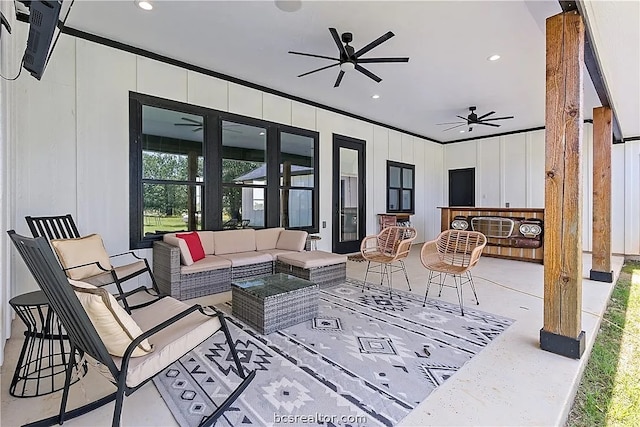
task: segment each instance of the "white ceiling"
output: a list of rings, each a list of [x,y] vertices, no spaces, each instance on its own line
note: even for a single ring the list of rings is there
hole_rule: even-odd
[[[451,140],[543,126],[545,98],[545,19],[561,11],[557,1],[335,1],[297,2],[299,9],[293,12],[282,11],[274,1],[155,1],[153,11],[146,12],[138,8],[133,1],[76,1],[66,22],[68,26],[348,112],[441,141]],[[640,135],[640,54],[638,1],[627,2],[597,2],[587,7],[589,19],[596,23],[595,40],[624,137]],[[367,68],[384,79],[379,84],[357,72],[347,73],[338,89],[333,87],[338,71],[336,67],[300,78],[295,76],[332,63],[326,60],[287,54],[291,50],[336,57],[337,49],[327,29],[334,26],[339,33],[352,31],[356,50],[390,30],[396,35],[362,57],[410,56],[410,63],[366,64]],[[515,119],[503,121],[500,128],[476,126],[471,133],[459,133],[457,129],[446,132],[436,123],[456,121],[456,115],[466,116],[470,105],[478,106],[478,115],[494,110],[497,116],[514,115]],[[592,108],[600,104],[585,69],[585,118],[590,118]],[[494,53],[502,55],[500,60],[491,62],[486,59]],[[371,99],[372,94],[379,94],[381,99]]]

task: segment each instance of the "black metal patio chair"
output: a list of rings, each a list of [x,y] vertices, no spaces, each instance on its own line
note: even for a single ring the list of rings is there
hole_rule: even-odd
[[[127,298],[142,291],[154,297],[163,297],[146,258],[140,257],[130,250],[119,254],[108,256],[109,260],[126,256],[134,257],[135,261],[118,266],[104,265],[97,261],[92,259],[89,264],[71,265],[66,265],[64,261],[58,257],[64,271],[69,277],[68,271],[94,264],[98,267],[97,274],[87,277],[80,279],[96,286],[103,286],[115,284],[119,293],[117,299],[122,301],[125,309],[130,312],[131,308],[138,308],[153,301],[147,301],[130,307]],[[71,214],[58,216],[46,216],[38,217],[26,216],[25,218],[33,237],[45,237],[50,241],[62,239],[75,239],[82,238]],[[122,283],[141,275],[147,273],[151,279],[152,293],[148,287],[142,286],[127,292],[123,290]]]
[[[117,391],[95,401],[70,411],[66,410],[73,367],[73,363],[67,364],[65,381],[59,414],[27,425],[30,426],[50,426],[84,414],[115,400],[112,426],[119,426],[124,396],[128,396],[213,334],[223,331],[234,362],[242,381],[213,413],[204,419],[200,426],[211,426],[245,389],[255,376],[255,370],[247,373],[240,363],[234,343],[221,313],[209,313],[199,305],[190,306],[170,297],[158,299],[151,305],[134,311],[131,317],[143,332],[136,337],[131,336],[131,341],[120,357],[112,356],[97,331],[56,259],[49,244],[43,237],[31,238],[21,236],[10,230],[8,234],[40,287],[48,299],[50,307],[58,317],[68,335],[71,346],[71,361],[77,351],[81,357],[86,354],[108,369],[110,376],[109,380],[117,387]],[[138,357],[131,356],[146,339],[154,350]]]

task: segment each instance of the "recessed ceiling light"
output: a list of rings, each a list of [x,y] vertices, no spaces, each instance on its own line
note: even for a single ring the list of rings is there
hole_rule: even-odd
[[[490,61],[495,61],[499,59],[500,59],[500,55],[495,54],[487,58]]]
[[[260,132],[259,135],[261,136],[265,135],[265,132]]]
[[[379,99],[380,97],[380,95],[376,94],[372,95],[372,98],[375,99]]]
[[[275,3],[276,7],[281,10],[285,12],[294,12],[298,11],[301,7],[302,5],[302,1],[300,0],[276,0]]]
[[[149,11],[153,9],[153,4],[152,6],[151,2],[143,0],[136,0],[135,2],[138,6],[139,7],[144,10]]]
[[[458,132],[462,133],[465,133],[465,130],[461,130]]]

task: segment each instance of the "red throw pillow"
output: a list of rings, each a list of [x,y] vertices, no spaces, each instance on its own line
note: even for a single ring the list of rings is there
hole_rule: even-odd
[[[185,240],[185,244],[186,243],[192,258],[194,262],[205,258],[205,253],[198,233],[194,231],[195,232],[180,234],[176,234],[176,237]]]

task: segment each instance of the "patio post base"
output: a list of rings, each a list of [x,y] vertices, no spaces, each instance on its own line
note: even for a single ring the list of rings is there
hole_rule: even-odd
[[[607,272],[599,271],[591,269],[590,272],[590,280],[611,283],[613,282],[613,272],[611,271]]]
[[[540,345],[541,349],[564,356],[576,359],[580,359],[585,350],[585,331],[581,331],[577,338],[573,338],[552,333],[541,329],[540,332]]]

